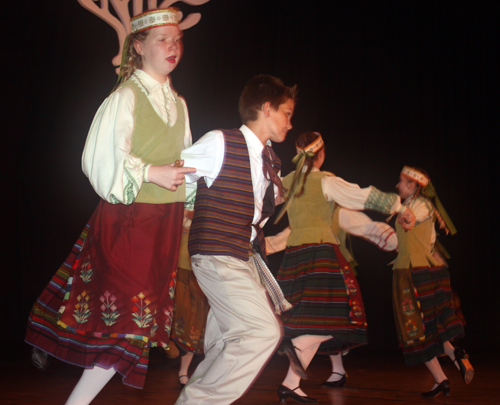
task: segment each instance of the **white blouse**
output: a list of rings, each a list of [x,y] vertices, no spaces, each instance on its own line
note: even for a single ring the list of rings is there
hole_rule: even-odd
[[[145,163],[138,157],[131,155],[131,141],[134,128],[133,116],[135,105],[134,93],[131,89],[122,87],[106,98],[96,113],[88,134],[82,157],[82,168],[97,194],[107,202],[128,204],[132,203],[139,191],[144,181],[147,181],[147,172],[150,166]],[[177,122],[177,108],[183,108],[185,112],[185,122],[184,149],[192,144],[187,107],[184,100],[180,97],[176,98],[181,103],[177,103],[169,80],[162,84],[154,79],[145,72],[139,69],[133,73],[129,80],[133,80],[146,95],[155,111],[165,124],[171,127]],[[128,198],[124,191],[132,183],[134,194],[132,199]]]

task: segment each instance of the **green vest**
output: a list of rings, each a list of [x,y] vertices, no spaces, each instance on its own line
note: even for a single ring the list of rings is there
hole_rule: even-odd
[[[322,190],[321,179],[329,174],[322,172],[311,172],[307,178],[304,193],[299,197],[294,197],[288,209],[288,215],[291,231],[287,241],[287,246],[297,246],[309,243],[326,243],[339,244],[338,240],[334,234],[331,227],[332,216],[335,204],[334,201],[326,201]],[[283,187],[290,188],[294,173],[292,172],[283,179]],[[297,187],[296,192],[301,191],[303,180],[303,173]]]
[[[393,267],[395,269],[402,269],[422,267],[436,266],[440,264],[433,258],[431,248],[431,242],[432,230],[434,226],[434,220],[430,218],[418,224],[410,231],[405,231],[396,220],[396,230],[398,239],[399,251]]]
[[[183,104],[178,96],[174,96],[177,103],[177,119],[174,127],[169,127],[157,114],[146,95],[133,80],[128,80],[121,86],[130,88],[134,93],[135,98],[134,121],[134,128],[131,143],[131,154],[139,158],[147,164],[158,165],[172,163],[179,159],[183,148],[185,131],[185,112]],[[169,191],[155,184],[144,182],[134,202],[157,204],[180,202],[185,201],[185,184],[179,186],[175,192]]]

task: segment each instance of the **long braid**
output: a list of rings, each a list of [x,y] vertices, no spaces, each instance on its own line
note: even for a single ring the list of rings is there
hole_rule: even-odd
[[[125,42],[123,51],[121,52],[126,52],[125,56],[125,60],[120,69],[120,76],[119,80],[113,89],[112,92],[118,88],[120,84],[124,82],[129,79],[136,69],[142,68],[142,56],[138,54],[136,50],[134,45],[136,41],[144,42],[149,34],[151,30],[147,30],[142,32],[131,34],[126,42]],[[125,45],[127,45],[127,49],[125,49]]]
[[[307,169],[304,175],[302,186],[299,192],[297,192],[294,196],[297,198],[301,196],[304,192],[304,189],[307,178],[310,173],[312,169],[314,160],[315,160],[316,156],[312,156],[314,157],[307,158],[305,162],[305,165],[307,165]]]
[[[304,148],[308,145],[315,141],[320,135],[316,132],[307,132],[300,135],[296,142],[296,146],[300,148]],[[300,191],[295,194],[294,197],[300,197],[304,193],[304,189],[307,178],[311,171],[312,170],[314,161],[316,160],[318,156],[317,153],[320,151],[318,151],[312,156],[307,158],[304,164],[308,167],[305,173]]]

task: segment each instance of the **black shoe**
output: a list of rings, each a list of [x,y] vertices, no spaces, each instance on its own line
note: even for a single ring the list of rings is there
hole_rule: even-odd
[[[454,352],[455,358],[454,362],[457,362],[458,366],[466,384],[469,384],[472,380],[474,376],[474,370],[470,363],[468,359],[468,354],[462,349],[457,348]]]
[[[290,390],[290,389],[282,385],[279,386],[278,392],[280,403],[285,403],[287,398],[293,399],[295,401],[299,403],[317,403],[320,401],[317,399],[305,396],[301,396],[294,392],[294,391],[298,389],[299,387],[295,388],[294,390]]]
[[[180,388],[184,388],[186,384],[181,382],[181,378],[184,377],[190,378],[187,376],[189,375],[180,375],[181,376],[178,376],[179,385],[182,387]]]
[[[436,385],[438,386],[432,390],[421,394],[423,397],[430,398],[436,397],[438,395],[442,392],[445,396],[449,396],[450,394],[450,385],[449,380],[443,380],[440,384]]]
[[[41,371],[45,371],[48,367],[50,364],[52,357],[45,352],[37,348],[32,346],[31,349],[31,360],[34,367]]]
[[[322,385],[321,383],[321,387],[336,388],[344,387],[346,383],[347,379],[347,375],[333,372],[332,374],[337,374],[342,376],[343,377],[339,380],[335,381],[328,382],[330,381],[325,381]]]
[[[295,348],[289,339],[283,341],[278,350],[278,354],[283,356],[283,355],[287,356],[290,362],[290,367],[291,365],[293,371],[302,379],[307,380],[308,377],[296,353]]]

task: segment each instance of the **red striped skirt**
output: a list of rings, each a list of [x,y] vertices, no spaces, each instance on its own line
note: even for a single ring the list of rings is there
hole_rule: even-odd
[[[424,363],[431,360],[438,355],[444,353],[443,343],[452,339],[462,337],[464,333],[462,322],[456,317],[450,284],[450,273],[444,265],[439,267],[427,267],[411,269],[411,276],[422,318],[423,328],[423,338],[410,343],[401,342],[405,363],[409,365]],[[401,338],[400,328],[405,327],[396,322],[398,333]],[[395,306],[395,312],[403,310]],[[396,318],[402,319],[402,315]]]
[[[293,308],[280,315],[284,325],[285,335],[291,338],[305,334],[318,335],[331,335],[335,338],[323,343],[318,352],[323,354],[336,353],[360,345],[367,343],[366,321],[364,307],[358,283],[350,266],[340,252],[337,245],[325,244],[310,244],[293,247],[287,247],[282,264],[277,276],[278,282],[287,300],[292,304]]]

